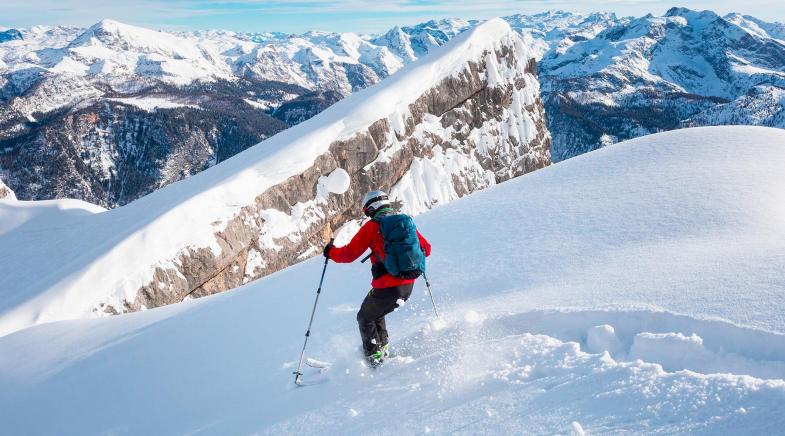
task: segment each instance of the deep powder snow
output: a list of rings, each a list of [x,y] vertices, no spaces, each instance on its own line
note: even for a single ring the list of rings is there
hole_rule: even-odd
[[[687,129],[640,138],[579,157],[489,189],[417,217],[417,225],[434,246],[428,272],[444,320],[435,321],[422,283],[418,283],[412,298],[388,319],[395,357],[375,372],[361,366],[355,313],[369,283],[367,265],[329,265],[306,356],[333,364],[327,371],[309,367],[304,378],[314,385],[296,389],[292,377],[322,265],[321,259],[304,262],[231,292],[129,315],[39,325],[0,338],[0,419],[9,434],[188,433],[336,434],[511,433],[608,433],[773,434],[785,427],[785,323],[781,308],[785,254],[785,174],[785,132],[776,129],[736,127]]]

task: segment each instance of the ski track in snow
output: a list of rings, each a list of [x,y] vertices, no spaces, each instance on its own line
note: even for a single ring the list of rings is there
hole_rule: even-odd
[[[348,357],[331,368],[330,385],[312,387],[340,399],[266,429],[263,433],[276,434],[330,433],[349,429],[352,434],[373,423],[346,423],[341,408],[374,418],[385,406],[406,404],[415,395],[417,405],[393,412],[395,423],[376,430],[383,434],[415,434],[430,431],[461,434],[530,432],[541,433],[568,432],[575,418],[585,422],[587,432],[620,431],[644,432],[650,427],[660,432],[714,433],[742,425],[752,432],[776,431],[782,422],[766,420],[767,415],[782,409],[777,403],[785,399],[785,382],[777,380],[768,381],[730,374],[705,375],[688,371],[666,372],[657,363],[616,361],[607,354],[590,354],[582,352],[578,343],[561,341],[545,335],[491,333],[480,325],[451,324],[437,334],[427,332],[428,339],[407,337],[398,352],[411,354],[410,359],[395,357],[378,370],[368,370]],[[363,392],[360,399],[354,398],[357,391]]]
[[[780,310],[785,239],[782,228],[785,150],[785,133],[769,128],[695,128],[660,134],[603,149],[505,183],[417,217],[418,226],[435,247],[428,266],[436,302],[446,318],[436,321],[422,280],[405,306],[388,317],[394,357],[376,371],[363,365],[354,313],[368,287],[367,265],[329,265],[305,357],[331,363],[328,370],[303,366],[305,388],[292,383],[323,260],[308,260],[231,292],[123,316],[43,324],[0,337],[0,420],[8,434],[368,434],[510,434],[678,433],[683,434],[777,434],[785,427],[785,324]],[[328,187],[341,188],[338,174]]]

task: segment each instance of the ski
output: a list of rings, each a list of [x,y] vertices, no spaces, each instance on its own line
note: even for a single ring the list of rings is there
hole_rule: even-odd
[[[295,380],[295,385],[302,387],[321,384],[329,381],[329,377],[323,375],[330,367],[333,363],[318,360],[311,358],[307,358],[304,362],[306,366],[319,370],[317,374],[320,376],[315,379],[302,380],[303,373],[294,372],[297,376]]]
[[[319,370],[319,372],[314,374],[319,376],[315,379],[303,380],[303,373],[299,372],[295,372],[296,378],[295,376],[294,383],[298,386],[303,386],[301,387],[317,385],[328,382],[330,378],[323,375],[332,365],[332,363],[314,359],[310,358],[305,359],[305,366]]]
[[[305,380],[301,377],[297,377],[294,383],[296,386],[303,387],[318,385],[329,382],[331,378],[322,376],[313,379],[309,378]]]
[[[295,382],[296,386],[301,387],[305,387],[317,385],[325,383],[329,381],[329,378],[323,377],[322,378],[303,380],[302,378],[298,378]]]
[[[305,364],[310,367],[324,370],[329,369],[332,365],[332,363],[318,360],[310,358],[305,359]]]

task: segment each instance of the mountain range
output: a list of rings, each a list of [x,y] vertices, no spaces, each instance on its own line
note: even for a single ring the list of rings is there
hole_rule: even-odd
[[[697,12],[682,8],[673,8],[663,17],[646,16],[609,26],[593,38],[545,54],[540,63],[540,75],[549,118],[549,127],[554,136],[554,161],[560,161],[610,143],[647,134],[689,126],[736,124],[760,125],[784,128],[785,44],[778,26],[736,14],[721,17],[710,11]]]
[[[217,30],[167,34],[106,19],[87,29],[64,26],[6,30],[0,48],[0,177],[23,199],[78,198],[111,208],[127,203],[172,182],[193,175],[289,127],[310,118],[346,96],[383,79],[480,22],[473,20],[448,19],[395,28],[378,35],[313,32],[297,35],[278,33],[243,33]],[[514,15],[503,18],[520,34],[536,58],[549,129],[553,136],[552,159],[558,161],[625,139],[664,130],[700,125],[747,124],[784,127],[785,47],[783,26],[736,14],[722,16],[675,7],[662,17],[621,18],[609,13],[577,14],[555,11],[532,15]]]

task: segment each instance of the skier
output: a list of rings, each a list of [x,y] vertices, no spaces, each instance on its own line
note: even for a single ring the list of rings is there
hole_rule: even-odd
[[[430,255],[431,245],[415,228],[410,216],[394,214],[389,198],[383,191],[376,190],[368,193],[363,200],[363,213],[371,219],[363,225],[349,243],[342,247],[336,247],[330,242],[323,250],[324,256],[338,263],[350,263],[357,259],[369,248],[371,249],[372,288],[365,298],[357,315],[364,352],[368,363],[373,367],[379,366],[389,354],[388,333],[386,329],[385,316],[407,301],[410,296],[416,279],[424,270],[424,257]],[[387,241],[390,253],[385,253],[385,241]]]

